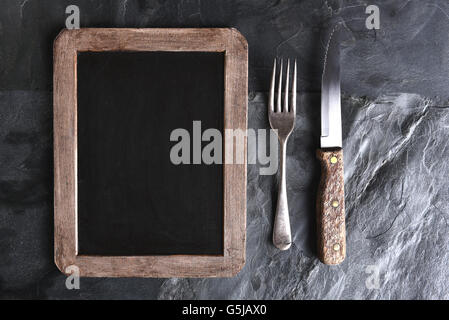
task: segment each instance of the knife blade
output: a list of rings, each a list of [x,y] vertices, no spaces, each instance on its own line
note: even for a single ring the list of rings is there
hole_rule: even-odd
[[[341,104],[340,81],[340,50],[338,24],[336,27],[332,28],[327,41],[322,78],[321,109],[321,138],[320,140],[321,148],[329,148],[342,147],[341,118]]]
[[[339,25],[337,24],[329,29],[326,37],[327,41],[324,58],[324,64],[322,78],[321,105],[321,128],[320,147],[317,151],[317,157],[320,161],[321,167],[321,175],[317,200],[318,254],[321,261],[326,264],[333,265],[341,263],[346,257],[346,243],[345,218],[343,160],[341,114],[340,69],[340,34]]]

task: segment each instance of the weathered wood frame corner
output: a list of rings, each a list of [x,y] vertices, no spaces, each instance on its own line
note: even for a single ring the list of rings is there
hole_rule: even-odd
[[[247,105],[248,49],[246,40],[237,30],[230,28],[194,29],[143,29],[87,28],[75,30],[63,30],[55,40],[54,45],[54,224],[54,250],[55,263],[62,272],[68,274],[72,272],[68,267],[73,265],[79,268],[80,276],[99,277],[227,277],[236,275],[245,263],[246,220],[246,140],[244,148],[245,159],[244,164],[227,164],[226,158],[223,166],[224,184],[223,188],[224,226],[224,254],[220,256],[195,255],[135,256],[91,256],[78,254],[77,225],[77,81],[77,53],[88,51],[182,51],[225,52],[224,129],[247,129]]]

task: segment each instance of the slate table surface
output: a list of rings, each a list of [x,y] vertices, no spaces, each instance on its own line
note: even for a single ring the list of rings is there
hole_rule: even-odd
[[[390,0],[375,3],[380,7],[380,30],[368,30],[365,26],[367,1],[270,0],[236,1],[65,1],[7,0],[0,3],[0,298],[83,299],[215,299],[449,299],[449,190],[449,138],[449,44],[449,5],[446,1]],[[244,268],[234,279],[191,279],[81,278],[81,290],[66,290],[64,276],[56,269],[53,259],[52,41],[65,25],[65,7],[71,4],[79,5],[81,13],[81,27],[235,27],[247,38],[249,46],[249,128],[267,128],[266,102],[273,57],[297,57],[299,96],[296,127],[288,147],[288,191],[294,244],[288,252],[281,252],[271,245],[276,176],[259,176],[259,165],[248,165],[247,262]],[[343,133],[347,219],[347,259],[339,266],[327,267],[317,260],[315,251],[314,204],[319,168],[313,152],[318,147],[321,63],[317,57],[322,48],[319,31],[336,16],[344,21],[345,37],[342,46]]]

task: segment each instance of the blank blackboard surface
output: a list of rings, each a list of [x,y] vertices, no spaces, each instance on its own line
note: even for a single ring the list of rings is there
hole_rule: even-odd
[[[223,132],[224,102],[224,54],[219,52],[79,52],[77,58],[78,134],[78,250],[80,255],[134,255],[198,254],[223,255],[223,165],[173,165],[170,160],[170,149],[176,142],[170,142],[170,133],[177,128],[188,129],[192,138],[192,122],[200,119],[202,129],[215,128]]]

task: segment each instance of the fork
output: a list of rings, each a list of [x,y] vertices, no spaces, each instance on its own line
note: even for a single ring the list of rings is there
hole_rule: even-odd
[[[286,153],[287,141],[295,125],[296,111],[296,85],[297,65],[295,60],[293,73],[290,109],[288,104],[289,92],[289,84],[290,62],[288,58],[284,94],[284,99],[283,108],[281,108],[281,99],[283,62],[281,58],[280,66],[276,108],[274,104],[276,68],[276,58],[274,63],[270,89],[268,117],[271,128],[275,131],[279,139],[281,151],[280,178],[278,189],[278,195],[273,234],[273,242],[276,247],[281,250],[286,250],[290,248],[291,244],[291,233],[287,198],[286,177]]]

